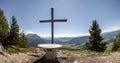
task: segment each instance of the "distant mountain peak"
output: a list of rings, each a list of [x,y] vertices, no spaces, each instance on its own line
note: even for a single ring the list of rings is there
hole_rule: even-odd
[[[28,40],[29,44],[33,47],[37,47],[38,43],[39,44],[47,43],[43,40],[45,39],[43,39],[39,36],[36,34],[27,34],[26,37]]]

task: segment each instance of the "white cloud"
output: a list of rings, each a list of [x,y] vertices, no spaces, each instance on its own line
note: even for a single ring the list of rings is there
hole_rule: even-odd
[[[113,28],[105,30],[104,29],[102,33],[114,31],[120,30],[120,27],[113,27]]]
[[[41,37],[51,37],[51,34],[45,33],[40,33],[36,34],[39,35]]]
[[[55,37],[75,37],[80,35],[77,34],[72,34],[68,33],[65,33],[61,34],[55,34]]]
[[[88,33],[77,34],[69,33],[62,33],[58,34],[60,33],[56,33],[55,32],[54,37],[73,37],[82,36],[86,36],[90,34]],[[51,37],[51,33],[35,33],[31,31],[26,31],[25,34],[36,34],[40,36],[41,37]]]
[[[57,34],[55,32],[54,37],[76,37],[81,35],[78,34],[69,34],[69,33]],[[38,34],[39,36],[44,37],[51,37],[51,34],[46,34],[40,33],[42,34]]]
[[[84,36],[89,35],[89,33],[77,34],[65,33],[61,34],[55,34],[55,37],[71,37]]]
[[[54,36],[57,37],[74,37],[81,36],[85,36],[89,35],[89,31],[88,33],[75,33],[77,34],[73,33],[62,33],[58,34],[60,33],[55,33]],[[40,36],[41,37],[51,37],[51,33],[35,33],[31,31],[26,31],[25,34],[30,34],[28,33],[32,34],[36,34]],[[102,33],[109,32],[113,31],[120,30],[120,27],[112,27],[114,28],[107,29],[102,31]]]
[[[34,32],[30,31],[25,31],[25,34],[36,34]]]
[[[86,36],[91,34],[88,33],[82,33],[84,34],[80,34],[80,36]]]

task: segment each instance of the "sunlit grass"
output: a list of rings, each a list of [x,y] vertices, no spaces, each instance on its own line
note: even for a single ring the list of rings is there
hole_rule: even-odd
[[[17,47],[13,48],[8,48],[7,47],[6,52],[11,54],[14,53],[26,53],[32,51],[28,48],[24,48]]]

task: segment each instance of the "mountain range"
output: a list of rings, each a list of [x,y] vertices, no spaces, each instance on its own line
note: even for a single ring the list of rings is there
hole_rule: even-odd
[[[80,36],[78,37],[65,37],[57,38],[53,39],[55,40],[55,43],[62,44],[66,44],[64,45],[69,44],[67,46],[71,44],[75,44],[73,45],[77,46],[82,44],[83,45],[89,40],[89,36]],[[27,34],[26,36],[28,40],[30,45],[33,47],[37,47],[38,44],[46,43],[50,43],[51,42],[50,38],[51,39],[50,37],[44,37],[42,38],[36,34]],[[113,31],[100,34],[103,36],[104,40],[102,40],[108,44],[114,41],[114,40],[116,36],[120,31],[120,30],[115,30],[117,31]]]
[[[26,37],[30,45],[30,46],[35,47],[37,47],[38,44],[46,43],[44,39],[43,39],[39,36],[36,34],[27,34]]]

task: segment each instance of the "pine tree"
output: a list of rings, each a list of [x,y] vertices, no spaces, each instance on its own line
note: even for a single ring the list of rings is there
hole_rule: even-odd
[[[10,25],[10,31],[9,38],[8,45],[17,45],[19,40],[19,24],[18,26],[17,21],[15,17],[16,16],[12,16],[12,21]]]
[[[6,17],[4,16],[4,12],[1,8],[0,10],[0,41],[4,47],[5,45],[6,47],[6,42],[9,32],[9,27]]]
[[[87,50],[88,49],[92,51],[101,52],[105,51],[106,47],[105,46],[106,44],[102,42],[103,39],[101,35],[100,36],[101,30],[99,27],[99,25],[98,25],[96,20],[93,20],[93,22],[90,30],[89,31],[90,35],[89,40],[90,41],[86,43]]]
[[[112,51],[120,51],[120,32],[116,37],[116,39],[115,39],[113,44]]]
[[[29,44],[26,37],[25,36],[24,32],[21,32],[19,41],[18,46],[24,48],[29,48]]]

